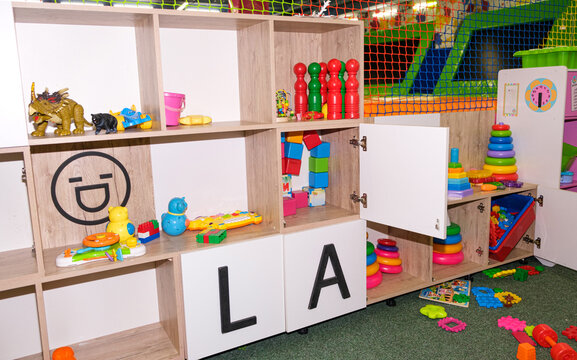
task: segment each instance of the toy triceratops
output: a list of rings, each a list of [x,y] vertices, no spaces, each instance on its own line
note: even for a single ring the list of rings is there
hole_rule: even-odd
[[[54,133],[59,136],[66,136],[71,134],[70,129],[73,120],[76,128],[73,131],[74,134],[84,134],[84,125],[93,126],[84,117],[84,110],[82,106],[74,101],[68,98],[67,88],[58,91],[50,94],[47,88],[42,94],[35,95],[35,84],[32,82],[31,91],[31,102],[29,105],[29,114],[35,126],[35,130],[30,134],[33,136],[44,136],[48,123],[51,122],[58,126]]]

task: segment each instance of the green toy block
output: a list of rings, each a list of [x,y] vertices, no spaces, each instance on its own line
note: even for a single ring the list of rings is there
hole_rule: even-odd
[[[521,281],[526,281],[529,275],[527,270],[519,268],[517,268],[515,273],[514,274],[514,280]]]
[[[328,172],[328,159],[330,158],[319,158],[309,157],[309,171],[317,173],[326,172]]]
[[[227,231],[225,230],[211,229],[207,229],[202,231],[196,235],[196,241],[200,243],[204,243],[217,244],[221,243],[226,237],[227,235]]]
[[[501,272],[501,269],[499,268],[493,268],[491,269],[487,269],[482,272],[490,278],[494,278],[492,277],[497,273]]]

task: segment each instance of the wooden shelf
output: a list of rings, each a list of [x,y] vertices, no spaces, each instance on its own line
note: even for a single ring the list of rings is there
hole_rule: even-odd
[[[383,274],[381,283],[377,287],[367,290],[367,305],[368,305],[401,295],[424,288],[432,284],[430,281],[425,281],[417,277],[410,275],[408,272],[404,271],[398,274]]]
[[[284,217],[286,225],[282,233],[290,233],[334,224],[359,219],[359,215],[345,209],[327,204],[325,206],[301,208],[297,209],[297,213],[294,215]]]
[[[461,199],[448,201],[448,206],[451,206],[468,202],[486,198],[491,197],[505,196],[506,195],[528,191],[537,189],[537,185],[532,184],[524,183],[521,188],[506,188],[505,190],[485,191],[481,191],[480,186],[473,186],[474,194]]]
[[[22,249],[0,252],[0,291],[2,291],[31,285],[38,281],[40,277],[37,266],[37,260],[32,248],[25,248],[27,249]]]
[[[481,271],[485,269],[485,267],[477,263],[471,262],[465,260],[459,264],[453,265],[447,265],[433,264],[433,278],[435,283],[439,283],[447,281],[463,276]]]

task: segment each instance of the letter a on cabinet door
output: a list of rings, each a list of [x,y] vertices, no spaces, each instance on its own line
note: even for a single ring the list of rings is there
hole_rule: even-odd
[[[225,244],[191,252],[182,255],[183,286],[188,358],[193,359],[201,358],[227,350],[280,333],[285,331],[284,312],[284,299],[282,245],[282,235],[231,244]]]
[[[284,239],[286,329],[287,333],[366,307],[366,250],[365,235],[366,227],[363,219],[294,233],[286,234]]]

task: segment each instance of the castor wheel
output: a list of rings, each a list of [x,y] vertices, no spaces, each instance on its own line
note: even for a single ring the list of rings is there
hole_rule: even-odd
[[[308,327],[303,328],[296,331],[300,334],[303,335],[309,334],[308,333]]]
[[[557,360],[577,360],[577,353],[572,347],[567,344],[557,342],[558,337],[556,333],[552,328],[545,324],[538,324],[534,329],[532,334],[535,341],[540,345],[544,347],[551,347],[551,355],[552,359]]]
[[[526,265],[528,264],[528,260],[525,258],[521,259],[520,258],[519,263],[522,265]]]
[[[464,279],[472,282],[474,277],[472,274],[468,274],[470,275],[466,275],[464,278]]]
[[[386,305],[391,307],[396,306],[396,302],[394,298],[390,298],[392,299],[387,299],[386,301]]]

